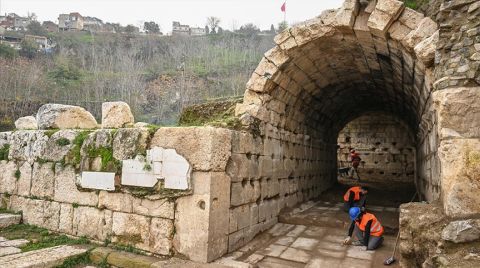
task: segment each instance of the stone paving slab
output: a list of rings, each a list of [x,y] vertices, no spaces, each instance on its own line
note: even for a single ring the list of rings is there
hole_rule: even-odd
[[[1,242],[0,243],[0,248],[3,247],[21,247],[29,243],[30,242],[29,240],[21,239],[17,239],[15,240],[8,240]]]
[[[52,267],[57,266],[62,264],[65,259],[71,257],[80,255],[86,253],[89,247],[75,246],[63,245],[44,249],[16,254],[0,257],[0,267],[5,268],[21,268]]]
[[[1,247],[0,250],[0,257],[9,255],[14,254],[20,253],[22,251],[18,248],[14,247]]]
[[[12,225],[19,224],[21,220],[21,215],[17,214],[8,214],[0,213],[0,228],[4,228]]]
[[[250,244],[254,246],[249,247],[249,251],[235,252],[240,255],[231,254],[230,260],[235,262],[233,267],[240,267],[239,262],[257,267],[278,268],[286,267],[329,268],[362,268],[366,267],[373,268],[384,267],[383,260],[389,257],[393,249],[395,240],[395,235],[385,235],[385,240],[382,246],[375,251],[366,251],[364,246],[346,246],[342,244],[348,229],[348,215],[342,211],[337,203],[326,204],[322,202],[298,214],[285,217],[275,227],[270,230],[270,242],[255,243],[256,238]],[[398,221],[398,214],[392,212],[396,210],[379,207],[383,211],[382,220]],[[398,262],[389,267],[399,267]],[[290,221],[290,218],[295,218],[295,221]]]

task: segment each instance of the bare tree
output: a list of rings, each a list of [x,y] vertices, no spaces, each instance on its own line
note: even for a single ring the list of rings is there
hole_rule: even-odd
[[[207,18],[207,24],[209,27],[211,31],[211,33],[216,33],[217,31],[217,29],[220,23],[220,19],[217,17],[211,16]]]

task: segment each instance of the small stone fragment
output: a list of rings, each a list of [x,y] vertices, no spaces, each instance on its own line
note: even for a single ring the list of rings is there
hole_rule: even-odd
[[[15,125],[16,129],[21,130],[33,130],[38,128],[37,123],[37,122],[34,116],[24,116],[26,117],[21,117],[15,121]]]
[[[124,102],[106,102],[102,104],[102,128],[120,128],[134,125],[134,118],[130,108],[128,104]]]

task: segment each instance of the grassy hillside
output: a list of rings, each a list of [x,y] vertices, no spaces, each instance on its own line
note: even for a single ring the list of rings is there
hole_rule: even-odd
[[[186,106],[217,98],[241,95],[245,89],[245,84],[264,53],[273,46],[273,36],[242,35],[229,33],[199,37],[177,37],[110,34],[68,33],[59,33],[50,37],[58,44],[55,52],[48,55],[36,55],[30,58],[14,55],[9,51],[0,54],[0,100],[3,104],[0,109],[0,127],[8,127],[17,117],[32,114],[44,103],[53,102],[83,106],[94,113],[95,117],[100,118],[101,102],[106,101],[123,100],[130,104],[138,121],[143,121],[156,124],[175,124],[182,109]]]

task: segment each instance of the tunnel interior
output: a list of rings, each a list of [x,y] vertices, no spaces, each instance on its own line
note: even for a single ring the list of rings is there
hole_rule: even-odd
[[[431,200],[439,198],[440,188],[438,181],[438,160],[434,157],[437,146],[435,127],[435,116],[432,110],[431,94],[432,90],[430,65],[417,57],[412,47],[420,42],[421,38],[412,38],[409,43],[407,34],[424,21],[423,15],[406,8],[385,36],[372,33],[367,25],[368,16],[367,7],[358,14],[352,28],[330,27],[328,13],[292,28],[276,37],[277,46],[267,52],[247,84],[244,102],[237,112],[243,120],[254,117],[262,127],[267,129],[265,138],[270,140],[268,128],[303,136],[310,141],[306,144],[300,144],[306,150],[312,150],[310,169],[317,169],[318,179],[331,182],[337,182],[337,167],[345,162],[337,160],[338,137],[343,137],[342,129],[361,115],[366,115],[379,114],[389,115],[392,124],[398,124],[399,129],[387,129],[391,126],[379,126],[371,129],[371,137],[384,135],[385,141],[390,140],[387,148],[384,143],[379,150],[398,150],[400,145],[394,145],[398,130],[403,132],[402,138],[407,143],[398,157],[409,158],[403,161],[388,161],[389,170],[377,175],[383,175],[414,183],[421,199]],[[376,155],[366,151],[366,160],[363,165],[374,165],[376,161],[371,157]],[[366,169],[366,176],[379,172],[370,167]],[[394,171],[394,165],[403,165]],[[403,19],[408,16],[410,23]],[[378,141],[373,141],[373,149]],[[403,32],[399,34],[399,26]]]

